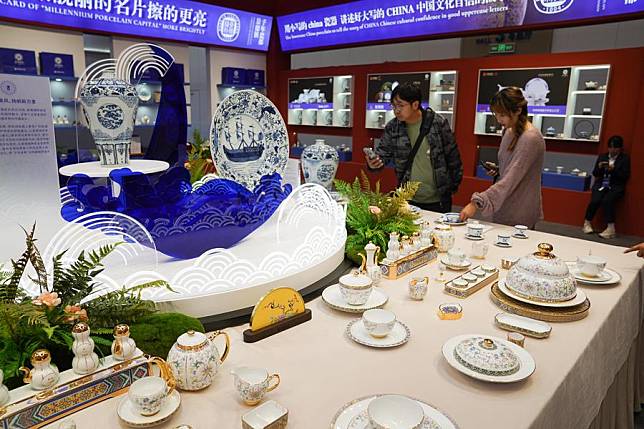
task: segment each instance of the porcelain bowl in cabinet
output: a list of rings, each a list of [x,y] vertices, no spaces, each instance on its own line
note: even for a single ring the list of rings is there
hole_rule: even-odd
[[[415,401],[400,395],[384,395],[372,400],[367,407],[367,412],[371,426],[375,429],[420,429],[424,416],[423,408]]]
[[[230,340],[228,334],[222,331],[217,331],[206,334],[190,330],[179,337],[168,354],[167,362],[176,380],[177,387],[183,390],[199,390],[209,386],[217,373],[220,366],[226,358],[230,349]],[[225,339],[225,349],[221,355],[213,340],[222,335]]]
[[[552,253],[553,247],[545,242],[538,245],[538,252],[521,258],[511,267],[505,280],[506,286],[514,293],[524,298],[540,302],[565,302],[576,297],[576,281],[567,264]]]
[[[372,279],[359,271],[354,271],[353,273],[344,275],[339,278],[340,291],[343,298],[349,305],[362,305],[367,302],[372,291],[373,285]]]
[[[454,356],[458,362],[470,369],[484,375],[499,376],[511,375],[517,372],[520,368],[520,359],[511,349],[506,346],[491,339],[478,336],[472,336],[461,341],[454,349]]]

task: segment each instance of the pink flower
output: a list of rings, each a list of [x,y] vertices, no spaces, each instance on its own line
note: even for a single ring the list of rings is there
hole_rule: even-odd
[[[36,305],[45,305],[48,307],[53,307],[57,306],[61,304],[61,300],[56,292],[46,292],[42,294],[37,298],[32,301]]]
[[[65,319],[66,322],[71,323],[77,319],[80,321],[84,321],[88,320],[87,312],[78,305],[67,305],[63,311],[68,315]]]
[[[381,213],[381,209],[379,207],[375,206],[369,206],[369,210],[372,214],[377,215],[379,215]]]

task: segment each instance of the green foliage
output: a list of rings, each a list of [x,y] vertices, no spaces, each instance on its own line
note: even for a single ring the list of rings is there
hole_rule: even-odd
[[[21,384],[18,368],[28,363],[31,355],[38,348],[49,349],[58,367],[64,369],[71,367],[73,337],[70,330],[77,321],[88,320],[93,332],[95,341],[101,354],[108,353],[111,340],[112,327],[118,323],[134,324],[138,319],[157,312],[154,303],[141,298],[141,291],[153,287],[166,287],[171,290],[168,284],[162,281],[151,282],[107,293],[100,295],[100,284],[94,278],[104,270],[102,262],[120,243],[100,247],[80,254],[72,263],[63,263],[64,252],[53,257],[53,267],[51,275],[46,272],[45,265],[35,244],[35,224],[31,231],[26,232],[26,249],[17,261],[13,261],[11,273],[0,267],[0,366],[4,371],[8,385],[16,386]],[[29,279],[39,286],[41,294],[37,299],[31,297],[19,286],[30,263],[37,275]],[[108,338],[100,337],[108,334]]]
[[[155,313],[142,318],[136,323],[130,326],[131,337],[136,341],[138,347],[144,352],[154,356],[159,356],[165,358],[176,340],[178,336],[191,329],[200,332],[204,332],[204,328],[199,320],[182,314],[174,313]]]
[[[401,235],[411,235],[421,229],[414,222],[419,216],[410,211],[407,201],[413,197],[419,186],[419,182],[407,182],[396,190],[386,194],[381,193],[379,180],[375,185],[373,191],[367,174],[362,170],[360,178],[356,178],[352,184],[338,180],[334,181],[336,190],[349,199],[346,220],[348,235],[345,247],[347,257],[358,264],[362,261],[358,253],[364,253],[364,248],[370,241],[381,248],[379,259],[384,258],[387,248],[390,232],[397,232]],[[373,213],[379,209],[379,213]]]
[[[202,137],[199,130],[195,129],[193,133],[193,139],[188,148],[188,160],[185,167],[189,170],[191,177],[191,184],[199,180],[209,173],[214,173],[215,169],[212,160],[209,142]]]

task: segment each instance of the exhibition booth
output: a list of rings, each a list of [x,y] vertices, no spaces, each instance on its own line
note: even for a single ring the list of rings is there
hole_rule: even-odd
[[[613,2],[488,0],[392,2],[316,0],[310,4],[240,1],[9,1],[0,8],[0,365],[0,428],[222,427],[263,428],[631,428],[644,400],[644,273],[642,259],[620,247],[536,231],[531,228],[423,210],[411,204],[419,182],[398,183],[393,164],[375,172],[365,164],[395,116],[392,91],[408,81],[420,87],[422,108],[433,110],[453,133],[463,165],[463,178],[452,202],[465,206],[472,195],[493,185],[483,165],[496,162],[503,129],[491,110],[490,99],[504,87],[518,87],[527,101],[528,119],[546,140],[541,183],[544,220],[581,227],[593,184],[593,170],[611,135],[621,134],[633,168],[616,220],[619,233],[644,236],[640,215],[644,132],[638,125],[644,114],[644,6],[638,1]],[[606,31],[596,49],[576,37]]]

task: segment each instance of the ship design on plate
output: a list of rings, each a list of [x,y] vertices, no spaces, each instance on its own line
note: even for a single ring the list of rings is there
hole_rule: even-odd
[[[261,127],[252,117],[237,116],[233,121],[229,121],[228,126],[223,129],[224,136],[227,143],[223,147],[224,152],[230,161],[235,162],[246,162],[258,160],[262,156],[264,149],[263,143],[264,137]],[[234,128],[234,139],[232,138],[230,130],[232,124]]]
[[[258,185],[262,177],[276,173],[283,174],[288,158],[288,137],[286,127],[281,115],[273,103],[264,96],[254,91],[242,90],[232,94],[222,101],[214,114],[211,127],[210,144],[212,157],[218,173],[221,177],[237,182],[251,191]]]

